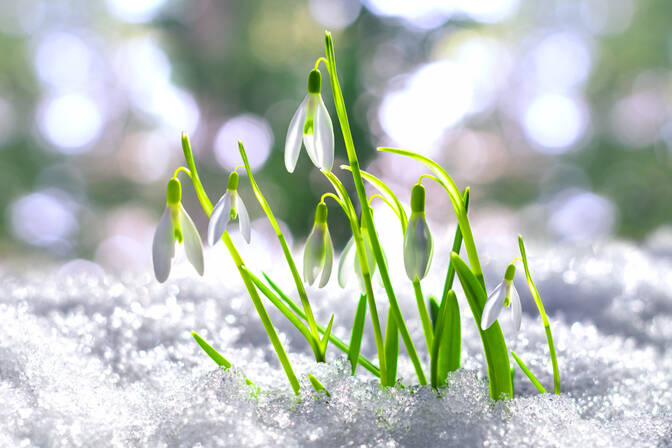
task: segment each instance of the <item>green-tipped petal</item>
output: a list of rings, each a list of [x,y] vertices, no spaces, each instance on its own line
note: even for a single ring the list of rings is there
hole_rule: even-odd
[[[433,251],[433,240],[423,213],[412,213],[407,226],[404,238],[404,263],[407,274],[410,280],[421,279],[427,275],[431,262]]]
[[[194,223],[180,203],[180,224],[182,228],[186,255],[192,265],[201,276],[204,272],[204,263],[203,250],[200,235]]]
[[[214,207],[209,220],[207,237],[209,246],[214,246],[218,240],[222,237],[227,228],[228,223],[230,219],[230,215],[232,203],[232,192],[228,189]]]
[[[319,284],[319,288],[323,288],[328,282],[332,270],[333,260],[333,245],[328,229],[327,229],[325,233],[325,237],[326,251],[322,273]]]
[[[239,223],[239,228],[242,235],[245,240],[249,245],[251,237],[251,227],[250,222],[249,215],[241,197],[238,195],[236,204],[237,208],[237,212]]]
[[[511,312],[511,316],[515,331],[517,332],[520,330],[522,319],[522,308],[520,298],[514,285],[512,281],[510,285],[509,297]]]
[[[306,115],[306,107],[309,96],[308,94],[299,106],[290,123],[285,144],[285,152],[284,156],[286,168],[288,172],[292,173],[296,166],[298,159],[303,135],[303,131]]]
[[[304,280],[312,286],[323,267],[326,256],[325,234],[326,226],[322,225],[314,226],[307,240],[304,252],[304,267],[303,271],[304,275]]]
[[[317,129],[316,117],[320,99],[321,101],[320,95],[316,94],[309,94],[307,98],[305,120],[303,128],[303,143],[306,148],[308,155],[312,162],[316,167],[321,168],[320,161],[316,152],[316,148],[318,144],[316,140],[318,132]]]
[[[482,313],[480,326],[483,331],[489,328],[497,319],[504,305],[506,294],[506,286],[504,282],[501,282],[489,295]]]
[[[161,217],[154,236],[152,249],[154,273],[157,280],[162,283],[166,281],[169,275],[171,266],[171,261],[174,256],[174,229],[171,218],[169,206],[166,208]]]
[[[328,171],[332,170],[334,159],[334,135],[332,122],[321,96],[319,96],[315,118],[314,147],[314,152],[318,168]]]

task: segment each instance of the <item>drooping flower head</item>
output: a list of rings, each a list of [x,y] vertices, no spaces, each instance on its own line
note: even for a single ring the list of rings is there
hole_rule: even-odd
[[[406,229],[404,237],[404,263],[407,275],[411,281],[420,280],[427,275],[431,263],[433,252],[433,239],[428,226],[425,215],[425,189],[421,184],[415,184],[411,192],[411,214]]]
[[[210,218],[208,228],[208,242],[210,246],[215,245],[221,238],[231,221],[237,218],[240,231],[248,245],[250,243],[251,231],[249,216],[246,208],[237,190],[239,180],[239,176],[235,170],[229,176],[226,192],[221,197],[213,209]]]
[[[522,309],[520,299],[516,289],[513,283],[515,272],[515,267],[513,263],[507,267],[504,278],[490,294],[484,307],[481,320],[481,329],[485,330],[493,324],[498,317],[504,307],[510,307],[512,320],[516,333],[520,329],[522,317]]]
[[[165,282],[169,275],[172,261],[175,254],[175,242],[184,244],[188,260],[201,276],[204,272],[204,262],[201,238],[191,218],[181,204],[181,184],[177,178],[171,178],[167,187],[166,207],[161,217],[154,236],[152,252],[155,277],[160,282]]]
[[[307,240],[304,251],[304,280],[311,285],[315,282],[316,278],[320,275],[320,281],[318,285],[321,288],[327,284],[331,273],[333,261],[333,246],[327,224],[327,208],[325,202],[320,202],[316,209],[313,228]]]
[[[317,168],[331,171],[334,159],[334,138],[332,122],[321,96],[321,76],[319,70],[315,69],[310,72],[308,80],[308,94],[299,106],[290,123],[285,144],[285,162],[286,168],[291,174],[294,170],[299,156],[302,141],[312,162]]]

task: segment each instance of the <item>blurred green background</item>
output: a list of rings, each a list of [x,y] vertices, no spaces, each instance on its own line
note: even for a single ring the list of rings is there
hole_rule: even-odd
[[[205,184],[214,200],[223,192],[229,171],[240,162],[235,143],[239,138],[246,144],[257,178],[276,213],[300,240],[308,233],[316,200],[328,188],[303,153],[293,176],[284,170],[283,151],[288,123],[306,92],[307,73],[324,50],[323,29],[334,32],[339,73],[362,166],[391,182],[405,200],[421,169],[392,156],[376,156],[375,146],[394,145],[418,150],[441,161],[461,185],[471,184],[482,222],[521,221],[525,227],[551,240],[588,243],[615,236],[642,241],[654,232],[665,232],[672,219],[672,119],[672,7],[668,0],[413,0],[189,1],[167,0],[0,0],[0,229],[0,248],[3,258],[35,254],[62,259],[83,257],[114,269],[140,267],[148,270],[152,234],[164,204],[165,182],[181,162],[180,130],[190,133]],[[184,202],[203,231],[207,223],[187,185]],[[331,230],[341,248],[348,236],[335,212]],[[254,218],[262,216],[243,180],[242,193]],[[336,127],[336,165],[345,161],[340,128]],[[330,89],[324,82],[323,96],[336,124]],[[448,207],[431,218],[450,222]],[[435,205],[446,205],[445,196],[429,194]]]

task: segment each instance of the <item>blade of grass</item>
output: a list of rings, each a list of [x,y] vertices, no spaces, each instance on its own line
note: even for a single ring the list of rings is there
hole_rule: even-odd
[[[428,300],[428,304],[427,304],[433,329],[436,333],[436,327],[437,321],[439,314],[440,309],[440,305],[434,296],[430,296]]]
[[[544,306],[539,293],[531,277],[525,247],[522,236],[520,234],[518,239],[521,256],[523,263],[528,286],[540,314],[545,331],[551,359],[552,363],[554,382],[554,394],[560,394],[560,384],[559,371],[556,353],[549,321],[545,311]]]
[[[385,345],[387,365],[388,383],[390,385],[395,385],[397,378],[397,372],[399,348],[399,334],[398,327],[391,308],[388,311],[386,327]]]
[[[539,381],[529,369],[518,355],[511,349],[511,353],[518,365],[541,394],[548,393],[543,386]]]
[[[263,274],[266,280],[272,288],[285,303],[294,311],[296,315],[305,320],[305,315],[298,305],[281,290],[270,278],[265,272]],[[376,377],[380,377],[380,370],[369,360],[360,354],[358,358],[358,363],[364,367]],[[339,349],[346,354],[350,353],[348,345],[339,338],[332,334],[329,336],[329,340]],[[325,328],[318,323],[317,324],[317,328],[320,333],[324,334]]]
[[[320,339],[318,334],[312,309],[302,281],[300,277],[291,253],[283,233],[279,226],[270,206],[263,195],[258,185],[255,180],[242,142],[238,140],[239,151],[252,188],[258,201],[265,213],[276,234],[276,236],[280,244],[288,266],[289,267],[306,315],[312,337],[315,339],[315,343],[311,344],[311,348],[321,348],[323,351],[314,353],[317,362],[324,362],[324,353],[327,343],[320,344]]]
[[[317,393],[318,392],[323,391],[327,397],[331,396],[327,389],[322,385],[316,377],[311,374],[308,374],[308,377],[311,384]]]
[[[218,366],[222,366],[228,369],[232,365],[229,361],[210,345],[199,335],[195,331],[191,331],[192,336],[198,344],[203,350]]]
[[[442,302],[445,323],[438,353],[438,381],[439,385],[445,384],[448,372],[453,372],[460,368],[461,362],[461,323],[459,306],[455,294],[449,294],[444,302]]]
[[[353,322],[348,353],[348,358],[350,361],[352,369],[352,375],[355,375],[357,363],[359,357],[366,316],[366,309],[367,303],[365,294],[362,294],[360,297]]]
[[[448,359],[442,360],[441,346],[446,343],[445,332],[449,331],[450,319],[448,315],[448,303],[457,303],[454,291],[450,290],[447,295],[447,300],[443,301],[442,305],[437,312],[437,317],[435,329],[435,335],[430,355],[431,357],[431,383],[432,387],[436,388],[445,384],[445,380],[448,372]],[[443,363],[444,368],[441,367]]]
[[[301,333],[311,346],[316,343],[308,328],[270,289],[257,277],[247,269],[243,268],[256,286],[297,329]],[[317,347],[313,347],[314,352]]]

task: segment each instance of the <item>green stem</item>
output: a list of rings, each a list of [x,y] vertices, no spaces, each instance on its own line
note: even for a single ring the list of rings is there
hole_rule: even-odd
[[[369,233],[374,254],[379,267],[379,271],[391,306],[405,345],[413,363],[421,385],[426,385],[427,381],[425,377],[416,352],[402,316],[391,282],[377,233],[374,227],[371,208],[369,207],[350,128],[343,96],[337,74],[333,44],[331,33],[325,32],[325,48],[327,60],[327,65],[336,109],[345,143],[347,155],[362,212],[362,216]]]
[[[433,333],[431,321],[427,309],[421,287],[420,282],[417,278],[412,282],[418,308],[425,337],[428,353],[431,358],[433,343]]]
[[[527,260],[527,257],[524,243],[521,235],[519,235],[519,246],[524,267],[527,283],[536,305],[540,314],[545,331],[553,368],[554,386],[554,394],[560,394],[560,384],[559,371],[556,353],[549,321],[542,301],[539,293],[531,277]]]
[[[447,270],[442,297],[442,304],[447,299],[448,293],[452,288],[455,275],[455,269],[451,261],[449,263],[448,270]],[[451,251],[459,254],[462,243],[462,235],[459,224],[454,235],[453,245]],[[468,212],[470,193],[469,187],[466,187],[463,194],[465,213]]]
[[[240,153],[253,190],[257,199],[273,228],[280,243],[287,263],[290,269],[293,278],[305,313],[312,337],[315,339],[316,344],[310,344],[313,348],[316,362],[325,362],[325,353],[319,349],[320,345],[320,340],[313,312],[302,281],[283,233],[280,228],[269,205],[261,191],[253,176],[243,144],[240,140],[238,143]]]
[[[222,240],[227,248],[241,276],[252,301],[283,368],[295,394],[299,395],[300,384],[293,370],[290,362],[255,287],[251,279],[246,275],[243,260],[232,241],[226,230],[222,236]],[[199,178],[190,144],[187,136],[184,132],[182,135],[182,142],[183,150],[188,167],[191,174],[191,178],[198,198],[204,211],[208,217],[211,215],[213,207],[212,203],[207,195]]]
[[[363,239],[354,207],[343,185],[333,173],[323,170],[323,174],[328,178],[336,190],[344,207],[344,211],[350,223],[360,264],[360,268],[365,287],[365,291],[370,311],[377,351],[379,359],[381,384],[387,387],[386,352],[380,322],[374,296],[370,271]]]

